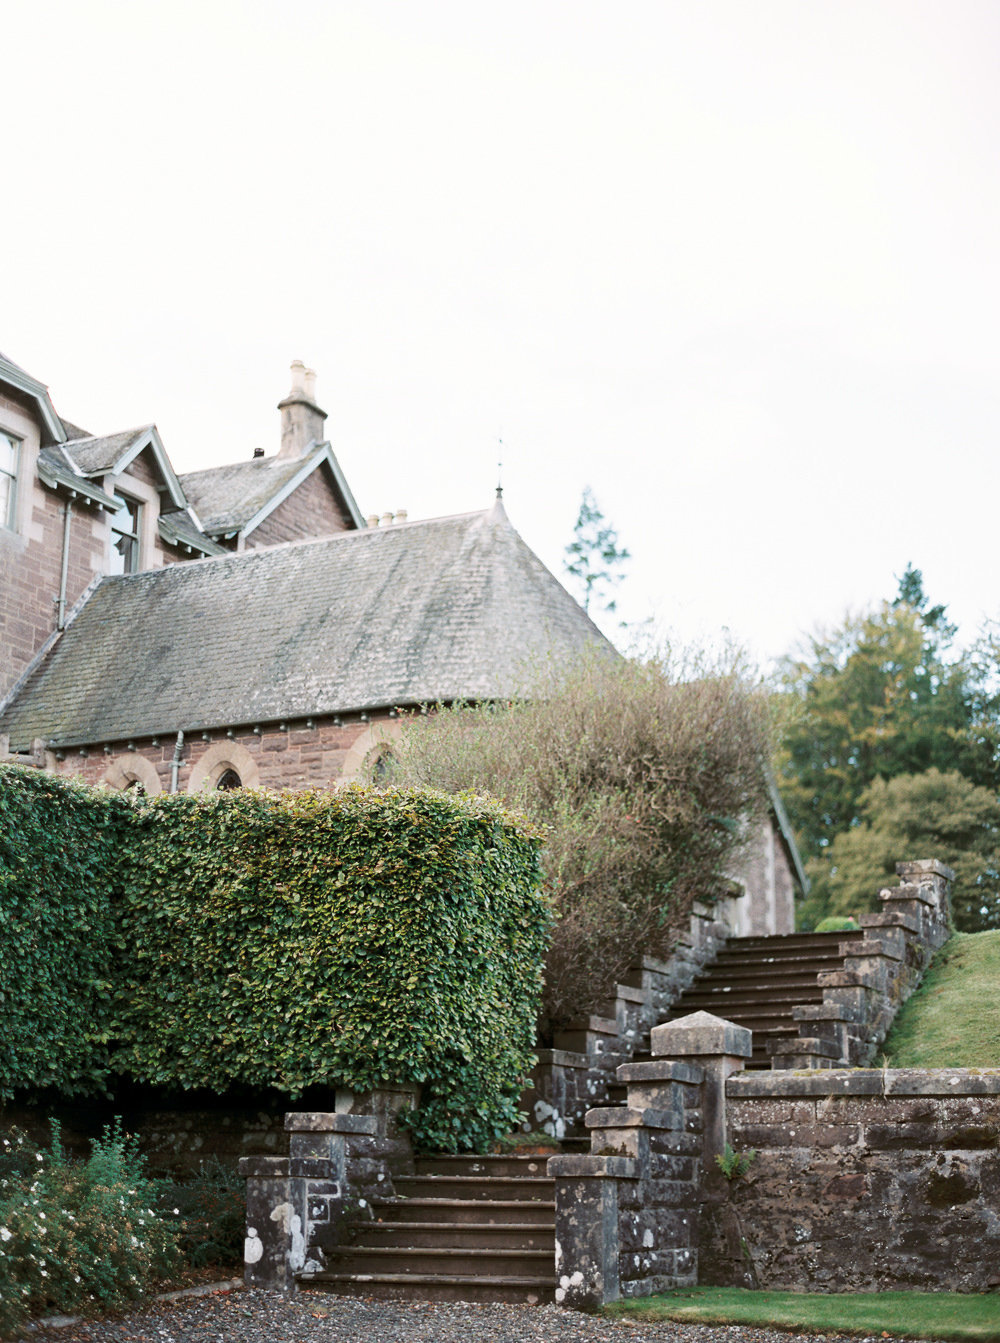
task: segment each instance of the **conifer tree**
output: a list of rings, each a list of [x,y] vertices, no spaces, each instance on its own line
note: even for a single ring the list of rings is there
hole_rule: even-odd
[[[629,551],[620,545],[617,533],[606,521],[588,486],[583,492],[572,542],[565,547],[564,570],[577,584],[581,593],[584,610],[589,612],[592,599],[606,612],[615,612],[617,604],[612,592],[625,576],[620,567],[631,557]]]

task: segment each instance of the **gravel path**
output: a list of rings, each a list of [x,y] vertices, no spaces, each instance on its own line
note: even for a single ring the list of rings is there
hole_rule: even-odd
[[[289,1298],[272,1292],[235,1290],[161,1303],[117,1321],[94,1322],[53,1329],[35,1329],[27,1336],[31,1343],[789,1343],[789,1335],[739,1326],[703,1326],[614,1322],[551,1306],[444,1304],[388,1302],[305,1293]],[[860,1343],[885,1343],[880,1337]]]

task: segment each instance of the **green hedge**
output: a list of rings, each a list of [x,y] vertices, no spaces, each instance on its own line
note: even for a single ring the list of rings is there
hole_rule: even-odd
[[[68,1095],[99,1091],[107,1072],[107,1042],[111,1024],[111,969],[115,940],[114,906],[119,855],[129,842],[131,810],[126,797],[70,784],[39,771],[0,766],[0,1100],[8,1099],[16,1089],[56,1086]]]
[[[89,847],[103,856],[99,872],[88,869],[91,890],[103,874],[108,883],[101,918],[117,906],[117,931],[95,918],[94,938],[114,951],[114,994],[98,995],[99,1036],[115,1033],[107,1062],[112,1070],[145,1083],[224,1090],[233,1084],[278,1088],[292,1098],[314,1083],[363,1089],[385,1082],[421,1081],[424,1099],[414,1120],[415,1136],[423,1146],[448,1149],[480,1146],[513,1123],[519,1079],[529,1064],[551,911],[540,891],[538,831],[488,800],[369,788],[274,795],[247,791],[153,798],[132,807],[124,800],[16,771],[25,798],[89,797],[93,816],[115,818],[114,834]],[[48,1078],[66,1089],[96,1081],[94,1069],[81,1079],[70,1049],[61,1075]],[[0,990],[15,995],[29,990],[12,962]],[[14,1073],[6,1085],[34,1084],[37,1077]],[[46,992],[60,992],[58,973],[46,981]],[[14,770],[0,781],[7,794]],[[48,921],[58,937],[59,913]]]

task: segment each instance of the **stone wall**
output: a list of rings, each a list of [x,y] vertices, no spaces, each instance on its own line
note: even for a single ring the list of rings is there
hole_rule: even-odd
[[[176,792],[194,792],[213,787],[226,769],[233,767],[245,786],[274,789],[330,786],[356,777],[370,752],[399,732],[401,720],[386,713],[321,718],[200,732],[186,732],[181,746]],[[149,794],[171,791],[173,784],[173,761],[177,747],[176,732],[156,738],[98,744],[76,750],[46,754],[46,767],[62,775],[82,778],[86,783],[121,788],[136,779]]]
[[[408,1133],[398,1123],[399,1114],[417,1105],[419,1089],[411,1086],[400,1086],[352,1096],[349,1107],[337,1112],[306,1112],[286,1114],[285,1127],[289,1135],[288,1156],[243,1158],[239,1171],[247,1178],[247,1231],[245,1249],[245,1279],[247,1286],[291,1288],[296,1274],[320,1271],[326,1266],[326,1254],[339,1243],[347,1216],[371,1214],[372,1199],[394,1197],[393,1177],[413,1172],[413,1153]]]
[[[757,1151],[746,1178],[733,1182],[726,1200],[706,1205],[702,1219],[700,1257],[702,1282],[744,1285],[749,1271],[763,1288],[822,1291],[884,1290],[989,1291],[1000,1289],[1000,1070],[829,1070],[809,1073],[748,1073],[730,1078],[726,1087],[729,1139],[738,1152]]]
[[[620,1065],[630,1062],[635,1054],[649,1049],[651,1033],[705,966],[713,961],[729,935],[724,902],[711,908],[697,905],[690,916],[688,929],[678,938],[677,950],[669,962],[643,956],[616,989],[616,998],[607,1004],[602,1015],[593,1015],[555,1033],[552,1047],[536,1050],[538,1060],[518,1104],[527,1115],[529,1127],[538,1127],[558,1138],[580,1129],[588,1109],[605,1104]]]

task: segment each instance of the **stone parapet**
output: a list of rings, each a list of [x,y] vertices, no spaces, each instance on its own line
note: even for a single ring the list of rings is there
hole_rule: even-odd
[[[346,1217],[365,1213],[374,1198],[393,1198],[393,1176],[413,1172],[413,1153],[408,1133],[398,1123],[399,1114],[417,1104],[418,1088],[401,1086],[355,1095],[345,1092],[346,1111],[290,1113],[285,1119],[289,1147],[288,1156],[242,1158],[239,1171],[247,1181],[247,1228],[245,1246],[245,1284],[290,1291],[297,1276],[318,1272],[326,1266],[326,1255],[338,1244]]]
[[[538,1060],[519,1103],[531,1123],[558,1138],[580,1131],[586,1111],[607,1101],[619,1067],[650,1046],[650,1032],[662,1021],[697,976],[716,958],[731,933],[714,908],[696,904],[669,960],[641,956],[617,986],[615,998],[601,1005],[601,1012],[571,1024],[555,1033],[552,1050],[537,1050]]]
[[[828,1068],[836,1064],[864,1065],[873,1059],[899,1009],[918,984],[935,951],[946,941],[950,931],[950,889],[954,873],[938,860],[897,863],[900,886],[881,890],[882,913],[861,917],[862,937],[846,936],[842,943],[843,969],[819,974],[816,980],[825,993],[823,1007],[843,1013],[836,1018],[815,1018],[804,1008],[795,1008],[799,1039],[776,1046],[772,1054],[772,1069]],[[815,1029],[819,1019],[830,1022],[823,1030]]]
[[[636,1297],[697,1283],[700,1209],[705,1196],[706,1166],[722,1151],[725,1138],[725,1080],[750,1054],[750,1032],[704,1013],[698,1013],[652,1032],[653,1051],[660,1055],[648,1062],[623,1064],[617,1076],[627,1087],[626,1106],[593,1109],[585,1116],[592,1146],[591,1155],[551,1157],[547,1171],[556,1181],[557,1301],[587,1309],[621,1297]]]

